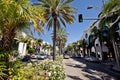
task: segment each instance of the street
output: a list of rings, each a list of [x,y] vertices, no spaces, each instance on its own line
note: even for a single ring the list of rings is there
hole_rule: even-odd
[[[67,59],[64,59],[63,62],[65,70],[67,76],[65,80],[120,80],[120,73],[116,72],[113,71],[109,69],[109,67],[100,63],[93,63],[85,61],[83,58],[71,58]]]

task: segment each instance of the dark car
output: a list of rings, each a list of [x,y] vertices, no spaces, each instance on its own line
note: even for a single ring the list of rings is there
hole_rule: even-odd
[[[29,62],[31,59],[32,58],[28,55],[25,55],[22,60],[24,62]]]

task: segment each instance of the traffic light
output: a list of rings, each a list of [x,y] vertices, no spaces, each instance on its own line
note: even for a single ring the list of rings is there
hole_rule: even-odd
[[[118,32],[115,32],[114,37],[115,40],[118,44],[120,41],[120,36]]]
[[[78,18],[80,23],[84,21],[83,20],[82,13],[81,15],[80,13]]]

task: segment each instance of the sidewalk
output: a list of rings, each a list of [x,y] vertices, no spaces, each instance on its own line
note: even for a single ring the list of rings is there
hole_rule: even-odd
[[[95,57],[91,56],[87,56],[84,58],[86,61],[93,62],[98,62],[106,66],[108,67],[106,68],[110,68],[109,69],[120,73],[120,66],[118,67],[117,63],[114,61],[109,60],[108,62],[108,60],[103,62],[102,62]]]
[[[103,67],[103,64],[95,63],[87,62],[83,59],[78,59],[80,58],[76,59],[78,58],[75,59],[72,58],[68,59],[64,59],[63,62],[65,70],[67,76],[65,80],[120,80],[120,74],[114,72],[107,68],[105,68],[105,64]]]
[[[111,70],[115,71],[120,73],[120,67],[118,67],[117,63],[114,61],[108,61],[104,63],[104,61],[102,64],[109,67]]]

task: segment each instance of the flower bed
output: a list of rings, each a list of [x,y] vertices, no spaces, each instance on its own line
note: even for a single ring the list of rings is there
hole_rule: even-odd
[[[50,60],[48,60],[44,62],[39,64],[37,63],[30,63],[26,65],[25,63],[25,65],[21,65],[21,64],[22,63],[18,62],[13,63],[17,65],[11,66],[11,68],[9,69],[11,76],[9,76],[13,78],[7,80],[29,80],[27,79],[32,80],[64,80],[65,78],[65,74],[64,69],[62,63],[62,59],[63,61],[62,57],[56,57],[58,58],[54,61]]]

